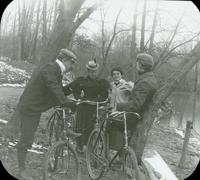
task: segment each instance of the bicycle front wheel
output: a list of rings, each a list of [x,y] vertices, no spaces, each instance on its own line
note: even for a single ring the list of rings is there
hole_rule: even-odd
[[[137,160],[135,153],[132,148],[128,147],[128,149],[124,152],[123,157],[124,155],[124,159],[123,170],[124,180],[137,180],[139,175],[138,176],[139,170],[139,168]]]
[[[59,113],[58,112],[54,112],[54,113],[50,118],[47,124],[47,129],[46,127],[47,131],[48,143],[50,145],[59,140],[61,132],[62,132],[63,128],[63,121]]]
[[[45,173],[44,171],[45,180],[58,180],[56,179],[63,180],[80,180],[80,166],[77,154],[76,153],[69,142],[61,141],[59,141],[54,144],[54,145],[50,147],[45,157],[44,166]]]
[[[88,141],[86,151],[86,161],[88,172],[91,178],[95,180],[100,178],[103,174],[105,165],[106,157],[106,146],[105,139],[102,133],[98,130],[94,129],[91,133],[89,138]]]

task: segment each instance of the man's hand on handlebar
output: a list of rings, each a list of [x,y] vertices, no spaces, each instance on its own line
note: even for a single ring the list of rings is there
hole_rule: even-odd
[[[61,106],[61,107],[65,107],[70,108],[72,112],[75,112],[76,110],[76,102],[75,102],[72,100],[68,99],[67,102],[62,105]]]

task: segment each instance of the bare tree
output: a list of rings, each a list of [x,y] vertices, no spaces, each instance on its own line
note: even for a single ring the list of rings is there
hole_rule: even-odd
[[[135,81],[136,77],[136,69],[135,71],[136,63],[136,51],[137,45],[136,40],[136,36],[137,20],[137,12],[139,1],[140,0],[136,0],[134,12],[133,21],[132,31],[131,46],[130,57],[132,61],[132,67],[133,81]]]
[[[13,21],[13,28],[12,37],[13,35],[12,42],[12,59],[16,59],[16,15]]]
[[[43,22],[42,20],[43,23],[42,24],[42,47],[45,47],[46,46],[47,36],[47,0],[44,0],[43,4],[42,17]]]
[[[155,33],[157,22],[157,17],[159,5],[159,0],[157,0],[156,4],[156,8],[155,9],[153,21],[152,30],[150,37],[150,39],[149,50],[148,50],[150,54],[152,52],[154,40]]]
[[[38,39],[38,35],[40,23],[40,17],[39,19],[40,15],[40,11],[41,1],[39,1],[37,10],[36,19],[36,23],[34,35],[32,48],[32,52],[31,55],[33,60],[32,61],[32,62],[36,62],[37,61],[37,57],[36,54],[37,54],[36,50]]]
[[[96,4],[93,5],[85,10],[81,15],[81,16],[77,17],[77,14],[81,8],[85,0],[67,0],[69,1],[64,0],[60,0],[59,13],[54,27],[52,31],[48,40],[47,45],[44,51],[41,59],[41,63],[44,63],[48,61],[52,61],[56,56],[61,48],[68,47],[77,28],[81,25],[83,21],[89,17],[92,12],[96,9],[98,5]]]
[[[168,51],[170,47],[173,42],[174,39],[177,34],[179,28],[182,20],[184,16],[185,12],[185,8],[181,15],[178,21],[172,34],[168,41],[167,40],[166,46],[162,52],[161,53],[155,66],[154,67],[154,71],[155,71],[159,68],[162,63],[162,60],[164,56],[165,56]]]
[[[106,42],[105,33],[105,26],[104,28],[105,22],[105,18],[106,14],[103,15],[102,20],[102,25],[101,29],[102,35],[101,33],[102,39],[102,46],[101,50],[102,56],[102,66],[100,71],[100,75],[101,77],[103,73],[104,74],[106,68],[109,52],[113,43],[114,40],[117,34],[118,34],[123,31],[122,30],[118,31],[117,30],[117,26],[121,11],[121,9],[118,13],[116,18],[115,21],[113,28],[113,32],[109,40],[107,41],[109,42]]]
[[[145,38],[145,25],[146,21],[145,23],[146,19],[146,10],[147,0],[144,0],[143,12],[142,17],[142,21],[141,34],[140,47],[140,51],[143,52],[144,52],[145,48],[144,46]]]

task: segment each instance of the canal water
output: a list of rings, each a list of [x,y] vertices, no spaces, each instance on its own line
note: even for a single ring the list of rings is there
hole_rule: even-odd
[[[173,103],[174,105],[175,113],[173,117],[171,118],[170,122],[170,126],[177,127],[178,127],[180,121],[181,115],[182,112],[183,114],[183,120],[181,126],[181,127],[185,129],[187,120],[188,121],[192,121],[193,105],[194,98],[193,93],[174,92],[173,92],[169,98]],[[195,121],[193,125],[194,130],[200,134],[200,95],[198,95],[196,101],[196,106]]]

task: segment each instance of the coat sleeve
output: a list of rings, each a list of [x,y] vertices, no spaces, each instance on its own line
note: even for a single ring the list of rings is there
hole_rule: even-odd
[[[61,105],[66,103],[67,102],[67,98],[66,98],[59,81],[58,81],[57,77],[57,73],[55,69],[52,65],[48,64],[46,67],[41,70],[41,75],[47,88],[52,94],[58,102]]]
[[[145,82],[141,82],[138,86],[133,89],[131,96],[131,100],[129,102],[125,103],[121,103],[117,104],[117,110],[123,111],[127,111],[140,112],[145,102],[148,98],[149,94],[151,94],[152,88],[149,83],[144,81]]]
[[[79,78],[78,78],[69,84],[63,87],[63,92],[64,90],[65,95],[73,94],[76,99],[79,99],[80,97],[82,88],[80,83],[82,79],[81,77]]]
[[[109,94],[110,85],[108,81],[104,80],[101,80],[99,91],[99,96],[98,100],[101,101],[103,101],[107,99]]]

